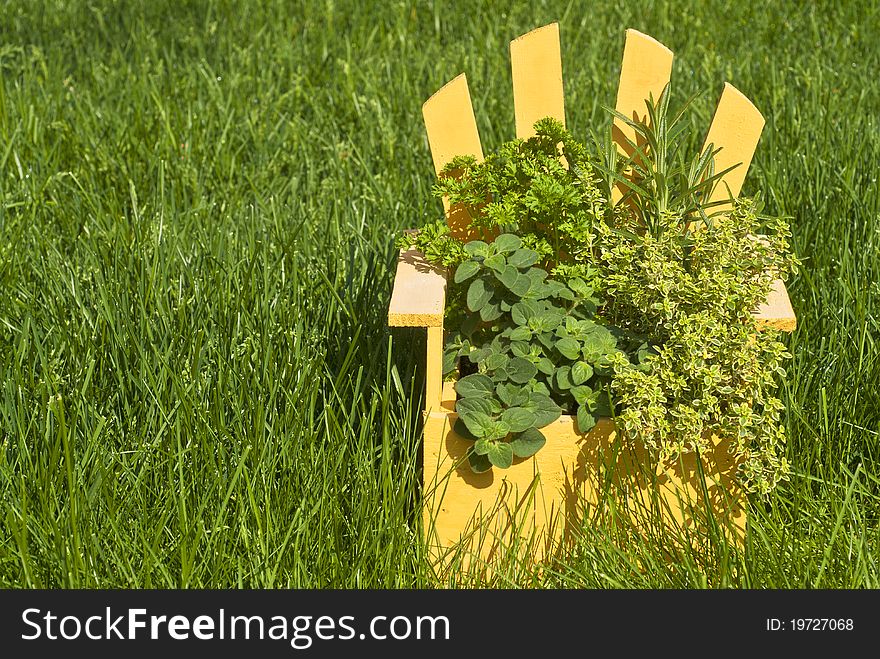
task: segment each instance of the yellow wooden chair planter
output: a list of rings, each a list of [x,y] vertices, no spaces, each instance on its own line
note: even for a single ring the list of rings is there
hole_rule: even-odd
[[[737,467],[723,440],[714,439],[715,449],[700,462],[693,456],[649,468],[645,452],[618,442],[613,421],[604,418],[587,434],[578,433],[575,417],[564,415],[542,430],[548,442],[534,457],[515,461],[511,468],[475,474],[465,459],[470,443],[454,434],[456,394],[452,382],[442,382],[446,272],[428,263],[417,249],[401,251],[388,317],[389,326],[427,328],[427,362],[424,418],[423,505],[424,535],[433,560],[461,554],[487,558],[495,549],[515,543],[541,556],[555,547],[569,524],[612,506],[641,524],[658,518],[677,528],[700,530],[711,516],[732,540],[741,542],[745,532],[745,496],[734,478]],[[558,24],[550,24],[513,40],[510,45],[517,138],[529,138],[536,120],[549,116],[565,122]],[[743,94],[726,83],[704,144],[722,147],[715,160],[717,172],[742,163],[725,175],[715,194],[738,196],[764,124],[764,118]],[[435,93],[422,108],[435,169],[437,173],[455,156],[468,154],[484,158],[464,73]],[[643,122],[646,98],[658,98],[670,79],[673,53],[648,35],[627,30],[616,108],[621,114]],[[761,324],[792,332],[797,322],[783,281],[777,280],[766,303],[754,313]],[[615,118],[612,134],[619,145],[636,138],[633,129]],[[459,216],[447,206],[447,219],[454,232],[467,230]]]

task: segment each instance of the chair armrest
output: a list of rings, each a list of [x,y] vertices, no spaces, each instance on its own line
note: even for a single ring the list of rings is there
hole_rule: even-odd
[[[446,269],[430,264],[421,252],[414,248],[406,250],[401,250],[388,312],[388,325],[396,327],[442,327],[445,308],[446,284]]]
[[[764,327],[772,328],[787,332],[795,331],[797,324],[797,319],[791,304],[785,284],[782,280],[777,279],[773,282],[771,290],[766,301],[754,313],[759,328]]]

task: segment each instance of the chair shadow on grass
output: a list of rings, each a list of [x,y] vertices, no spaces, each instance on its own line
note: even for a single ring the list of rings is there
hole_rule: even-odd
[[[376,473],[381,469],[380,460],[390,461],[400,479],[421,474],[421,463],[413,464],[420,452],[404,438],[421,437],[423,423],[420,403],[423,396],[425,340],[424,332],[408,329],[392,330],[387,327],[387,301],[390,294],[398,251],[390,247],[386,254],[371,250],[357,259],[352,252],[348,259],[340,258],[335,263],[344,264],[345,284],[334,289],[340,311],[332,316],[323,331],[325,338],[325,377],[330,385],[324,389],[333,393],[321,397],[319,409],[328,406],[338,407],[341,403],[354,409],[369,408],[371,398],[378,392],[387,392],[393,409],[373,420],[375,444],[381,448],[386,428],[379,426],[383,421],[389,423],[394,439],[391,443],[391,454],[379,456],[373,451]],[[415,476],[404,510],[407,525],[414,527],[421,509],[421,480]],[[353,432],[357,432],[359,424],[368,422],[363,414],[352,414],[349,422]],[[389,340],[393,341],[393,351],[389,345]]]

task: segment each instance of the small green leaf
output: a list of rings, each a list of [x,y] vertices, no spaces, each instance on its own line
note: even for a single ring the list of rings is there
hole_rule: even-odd
[[[530,393],[526,387],[517,385],[512,383],[507,383],[496,386],[496,394],[501,401],[508,407],[513,408],[528,405]]]
[[[538,452],[546,443],[546,437],[536,428],[530,428],[514,436],[510,443],[512,449],[515,456],[521,458],[526,458],[531,456]]]
[[[498,272],[508,267],[504,256],[500,254],[496,254],[486,259],[483,263],[484,265],[497,273]]]
[[[549,351],[554,347],[556,338],[554,336],[551,332],[542,332],[537,335],[537,339],[544,348]]]
[[[578,409],[577,414],[577,421],[579,432],[584,434],[590,431],[596,424],[596,417],[589,411],[585,405],[581,405]]]
[[[488,376],[476,373],[465,377],[459,380],[455,385],[455,390],[462,398],[490,396],[494,388],[493,382]]]
[[[571,291],[571,290],[564,286],[561,286],[555,293],[555,297],[569,301],[575,301],[575,295]]]
[[[443,375],[445,376],[453,372],[456,367],[458,355],[458,350],[452,350],[450,351],[445,351],[443,357]]]
[[[488,245],[485,242],[477,240],[466,243],[464,246],[465,251],[472,257],[484,257],[488,255],[489,249]]]
[[[513,450],[509,443],[505,442],[494,442],[490,447],[487,456],[493,465],[500,468],[509,468],[513,460]]]
[[[578,296],[582,298],[589,298],[593,293],[593,289],[580,278],[575,277],[569,280],[568,283],[569,288]]]
[[[547,358],[541,358],[538,362],[537,366],[538,370],[546,375],[552,375],[555,371],[555,366],[551,360]]]
[[[589,404],[589,401],[592,401],[594,396],[594,391],[589,386],[583,385],[572,387],[570,392],[579,405]]]
[[[494,294],[494,288],[486,279],[478,278],[473,281],[469,286],[467,294],[467,304],[470,311],[474,312],[478,312],[484,305],[490,301]]]
[[[478,411],[474,411],[467,413],[460,413],[459,418],[463,421],[470,432],[477,438],[483,438],[488,436],[492,433],[494,425],[492,419],[488,415]]]
[[[478,438],[470,432],[464,422],[460,418],[455,421],[453,425],[453,432],[458,436],[463,439],[474,441]]]
[[[545,332],[552,332],[559,326],[563,319],[563,315],[557,311],[551,310],[546,310],[537,315],[536,319],[530,322],[530,326],[534,325],[533,329],[538,329]]]
[[[593,414],[600,417],[609,417],[613,416],[612,404],[608,392],[604,390],[596,391],[596,393],[589,408]]]
[[[572,385],[570,377],[571,368],[566,366],[557,369],[553,377],[553,383],[556,388],[562,391],[570,389]]]
[[[510,343],[510,350],[515,356],[522,357],[530,353],[530,346],[528,342],[522,341],[515,341]]]
[[[510,406],[514,392],[512,389],[513,385],[506,383],[501,383],[496,386],[496,395],[504,405]]]
[[[538,261],[539,257],[538,253],[528,249],[518,249],[508,258],[507,262],[511,265],[519,269],[527,268],[533,265]]]
[[[502,419],[509,427],[511,432],[521,432],[535,425],[536,417],[534,413],[523,407],[511,407],[504,411],[502,415]]]
[[[493,302],[489,302],[482,307],[479,312],[481,320],[488,322],[498,319],[502,316],[502,311],[499,304]]]
[[[534,283],[541,284],[548,276],[548,272],[540,268],[533,267],[528,270],[526,274]]]
[[[492,379],[496,384],[505,382],[509,379],[509,375],[507,371],[506,365],[496,368],[492,374]]]
[[[564,356],[569,359],[577,359],[580,355],[580,346],[578,342],[571,338],[562,338],[555,345],[556,349]]]
[[[529,292],[531,285],[531,281],[525,274],[519,274],[514,283],[510,288],[511,292],[520,297],[524,296]]]
[[[528,324],[529,320],[535,316],[537,312],[533,305],[526,302],[518,302],[511,307],[511,317],[514,323],[521,326]]]
[[[508,363],[508,372],[510,379],[514,382],[521,384],[530,381],[537,373],[537,367],[529,361],[521,357],[515,357]]]
[[[548,395],[541,393],[532,393],[529,397],[529,403],[528,407],[536,416],[535,427],[541,428],[557,420],[561,414],[561,409]]]
[[[462,417],[475,412],[479,412],[488,416],[494,415],[500,413],[500,406],[497,401],[490,398],[474,397],[462,398],[456,401],[455,406],[456,412]]]
[[[476,364],[480,362],[486,358],[491,351],[489,348],[484,347],[479,349],[471,350],[468,354],[468,358],[470,362]]]
[[[478,455],[487,455],[493,442],[489,440],[485,439],[477,439],[473,447],[473,451]]]
[[[504,439],[510,432],[510,426],[502,419],[493,422],[492,427],[487,434],[487,437],[493,439]]]
[[[550,390],[545,382],[536,380],[532,380],[527,386],[531,393],[539,393],[543,395],[550,396],[551,394]]]
[[[473,315],[468,315],[462,322],[460,329],[460,333],[464,336],[471,336],[477,327],[480,321],[479,316]]]
[[[493,467],[487,456],[478,454],[474,451],[470,450],[467,455],[470,467],[473,472],[478,474],[487,472]]]
[[[517,251],[522,244],[520,238],[513,234],[501,234],[495,239],[493,244],[498,252],[507,253]]]
[[[515,328],[510,332],[509,337],[512,341],[524,341],[530,339],[532,334],[530,330],[526,327],[521,326]]]
[[[593,370],[590,365],[582,361],[577,361],[571,368],[571,373],[570,375],[572,383],[576,385],[580,385],[590,379],[593,375]]]
[[[455,271],[454,279],[455,283],[463,283],[480,271],[480,264],[475,261],[469,260],[461,263]]]
[[[485,360],[486,369],[493,370],[505,366],[509,359],[507,356],[499,352],[492,352]]]
[[[511,289],[515,286],[519,273],[513,266],[507,265],[495,272],[495,276],[506,288]]]

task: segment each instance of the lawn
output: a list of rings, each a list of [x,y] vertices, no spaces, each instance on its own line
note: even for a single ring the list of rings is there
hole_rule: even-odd
[[[664,538],[622,540],[621,528],[588,525],[572,552],[537,574],[512,561],[485,579],[461,573],[457,583],[509,587],[880,587],[880,44],[880,8],[867,3],[642,2],[497,4],[486,2],[385,3],[201,2],[155,0],[149,3],[0,1],[0,587],[425,587],[434,583],[420,544],[419,453],[424,337],[417,331],[387,329],[386,315],[396,257],[395,236],[440,214],[420,104],[451,77],[467,71],[484,146],[490,149],[514,135],[507,43],[536,26],[560,21],[568,123],[578,137],[608,127],[626,27],[650,33],[675,51],[674,104],[702,89],[690,115],[695,126],[706,127],[725,79],[744,91],[768,119],[744,192],[762,191],[768,210],[789,215],[802,270],[788,285],[800,325],[788,341],[794,356],[784,385],[792,476],[766,501],[753,501],[745,550],[720,545],[704,556],[675,550]]]

